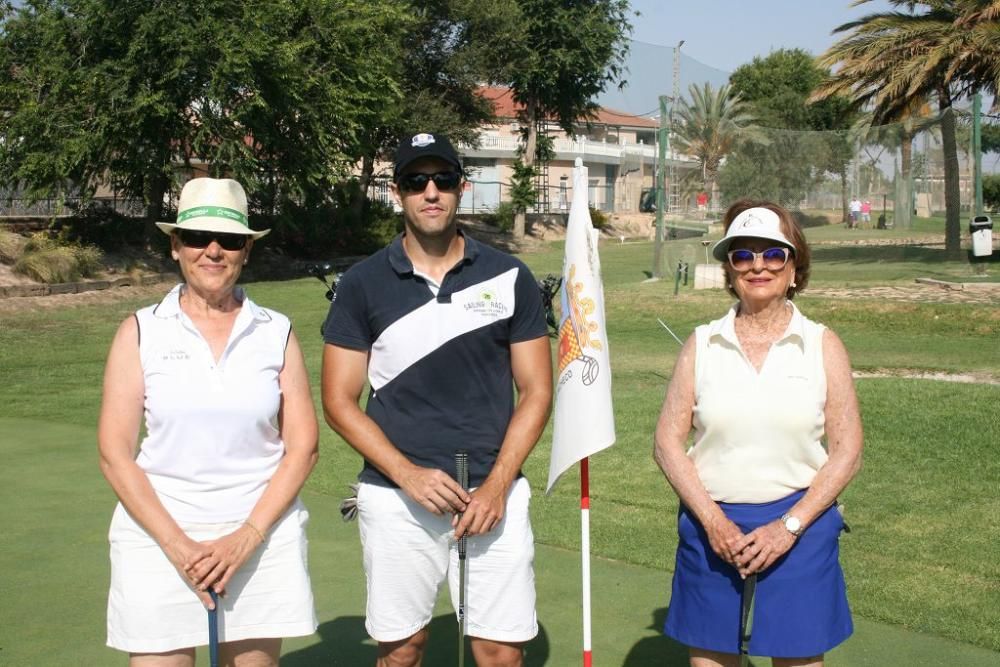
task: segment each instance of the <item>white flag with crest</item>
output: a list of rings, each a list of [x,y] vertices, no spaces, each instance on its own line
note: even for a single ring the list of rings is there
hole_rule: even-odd
[[[560,476],[578,461],[610,446],[616,441],[611,392],[611,376],[602,284],[596,235],[590,218],[588,202],[588,172],[578,157],[573,176],[573,195],[567,229],[561,298],[561,318],[559,330],[557,383],[555,391],[554,428],[547,492],[551,490]]]

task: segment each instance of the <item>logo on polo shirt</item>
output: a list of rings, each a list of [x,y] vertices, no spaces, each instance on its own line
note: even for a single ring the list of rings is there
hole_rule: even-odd
[[[190,357],[187,351],[183,349],[172,349],[170,350],[166,350],[162,355],[162,361],[188,361]]]
[[[508,305],[498,298],[497,293],[491,289],[483,289],[471,300],[464,304],[464,308],[469,311],[492,318],[503,317],[507,315],[509,311]]]

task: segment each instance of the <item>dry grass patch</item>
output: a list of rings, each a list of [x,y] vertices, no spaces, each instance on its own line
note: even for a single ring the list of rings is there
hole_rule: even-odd
[[[0,262],[7,264],[13,264],[24,251],[27,240],[21,235],[5,231],[0,231]]]

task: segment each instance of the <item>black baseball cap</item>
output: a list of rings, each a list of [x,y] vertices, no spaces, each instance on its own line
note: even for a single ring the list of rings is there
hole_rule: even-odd
[[[419,133],[401,139],[395,155],[393,180],[397,181],[404,169],[418,159],[429,157],[438,158],[455,166],[459,172],[463,171],[461,160],[448,138],[442,134]]]

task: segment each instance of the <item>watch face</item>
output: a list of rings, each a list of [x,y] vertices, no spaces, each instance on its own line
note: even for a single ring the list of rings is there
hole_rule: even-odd
[[[784,521],[786,529],[793,533],[797,534],[801,528],[801,524],[800,520],[793,516],[788,516]]]

